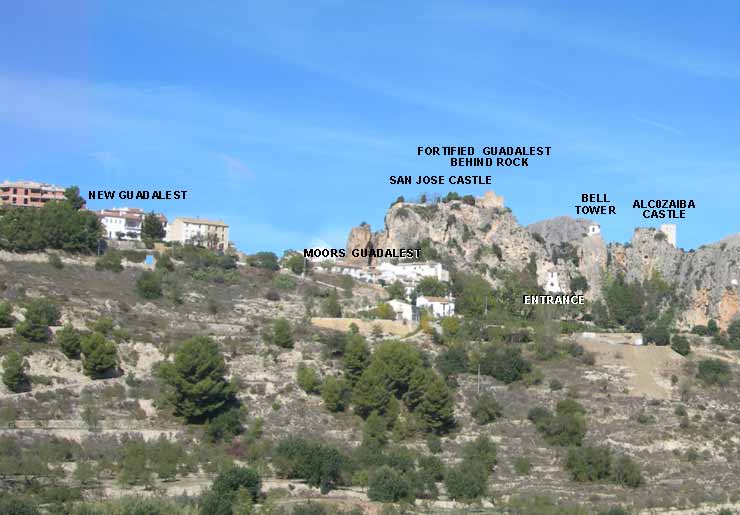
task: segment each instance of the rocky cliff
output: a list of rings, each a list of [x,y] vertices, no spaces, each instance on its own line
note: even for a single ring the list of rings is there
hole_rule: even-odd
[[[605,243],[596,224],[590,220],[558,217],[523,227],[503,204],[503,199],[490,192],[483,197],[452,200],[429,204],[401,202],[392,205],[386,213],[383,230],[375,232],[366,224],[352,228],[347,243],[348,256],[353,249],[376,248],[427,248],[441,259],[450,261],[460,270],[479,273],[496,285],[496,270],[522,270],[533,256],[537,264],[538,282],[543,287],[552,286],[553,275],[562,291],[571,292],[571,280],[580,276],[587,278],[589,287],[585,294],[590,301],[600,299],[604,279],[619,272],[624,273],[629,280],[644,280],[657,270],[667,282],[677,285],[679,295],[686,300],[679,315],[679,323],[686,327],[705,323],[715,317],[723,328],[740,313],[738,286],[740,279],[740,235],[731,236],[720,242],[687,252],[672,246],[658,229],[637,228],[629,244]]]

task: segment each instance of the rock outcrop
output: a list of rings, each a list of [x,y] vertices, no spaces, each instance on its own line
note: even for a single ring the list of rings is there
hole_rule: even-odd
[[[740,235],[734,235],[714,244],[689,252],[674,247],[660,230],[652,228],[637,228],[629,244],[605,243],[594,221],[583,219],[575,219],[565,216],[542,221],[522,227],[508,208],[504,207],[503,198],[488,191],[483,197],[444,201],[430,204],[399,202],[390,207],[385,217],[384,229],[375,233],[367,223],[353,228],[347,240],[348,257],[352,249],[379,248],[427,248],[426,259],[438,259],[452,263],[460,270],[479,273],[495,285],[497,281],[497,270],[519,271],[523,269],[532,257],[536,260],[538,283],[544,288],[555,273],[562,291],[571,292],[571,280],[582,275],[590,286],[585,294],[589,300],[601,299],[604,279],[621,272],[631,281],[645,281],[656,271],[668,282],[677,286],[680,301],[678,321],[684,327],[705,323],[713,317],[723,328],[740,315],[740,297],[737,290],[740,277]],[[361,258],[354,264],[365,264]]]

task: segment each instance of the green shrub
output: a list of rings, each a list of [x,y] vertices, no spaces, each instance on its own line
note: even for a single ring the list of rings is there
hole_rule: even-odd
[[[151,300],[159,298],[162,296],[162,282],[160,274],[150,271],[143,271],[137,279],[136,282],[136,290],[139,294],[139,295],[145,299]]]
[[[123,270],[121,253],[110,248],[106,253],[97,258],[95,265],[95,269],[101,271],[105,270],[118,273]]]
[[[307,367],[304,363],[300,363],[297,370],[297,376],[296,376],[298,384],[307,394],[315,394],[320,393],[321,387],[321,379],[315,368]]]
[[[324,380],[321,389],[322,400],[329,411],[334,412],[344,411],[348,404],[351,394],[348,383],[343,379],[339,379],[333,376],[327,376]]]
[[[413,502],[415,497],[412,485],[410,481],[393,469],[387,466],[382,466],[372,471],[369,476],[368,481],[368,497],[371,501],[396,503],[397,502]]]
[[[691,333],[694,334],[701,336],[705,336],[708,334],[708,330],[707,326],[703,325],[694,325],[691,329]]]
[[[690,352],[690,344],[688,339],[684,336],[674,335],[672,339],[671,346],[672,350],[684,356],[688,355]]]
[[[15,320],[12,314],[13,309],[11,304],[7,302],[0,302],[0,328],[9,328],[13,326],[15,322]]]
[[[231,441],[234,437],[243,433],[244,429],[241,422],[240,413],[237,408],[233,408],[219,414],[208,421],[206,427],[206,433],[210,440],[214,442],[221,441]]]
[[[448,497],[453,500],[465,502],[471,502],[479,499],[485,495],[487,488],[488,472],[483,464],[478,461],[470,463],[463,462],[447,470],[444,482]]]
[[[299,437],[289,436],[278,443],[273,452],[273,464],[277,470],[280,477],[295,479],[303,479],[311,486],[321,488],[322,493],[327,493],[341,482],[343,474],[348,470],[348,459],[335,448],[318,443],[311,442]]]
[[[306,502],[306,503],[295,505],[292,510],[291,515],[328,515],[328,511],[323,505],[316,502]]]
[[[259,252],[254,255],[247,257],[247,263],[251,266],[268,270],[275,271],[279,270],[279,264],[277,255],[271,252]]]
[[[27,374],[28,364],[24,358],[18,352],[12,351],[7,354],[3,360],[3,382],[12,392],[20,392],[26,390],[30,387],[30,382]]]
[[[547,409],[539,407],[532,408],[528,414],[528,419],[534,423],[536,427],[543,435],[546,441],[551,445],[566,446],[580,446],[586,431],[586,425],[583,413],[583,408],[576,402],[561,401],[558,405],[557,413],[554,415]]]
[[[621,456],[612,464],[612,480],[619,484],[629,487],[634,488],[638,487],[643,482],[639,465],[627,456]]]
[[[30,500],[20,497],[5,495],[0,496],[0,512],[4,515],[40,515],[40,513],[35,505]]]
[[[465,463],[469,463],[478,462],[484,465],[485,469],[490,472],[497,463],[497,448],[494,442],[488,436],[480,435],[474,440],[465,444],[462,450],[463,459]]]
[[[136,263],[144,263],[148,254],[145,252],[134,250],[124,250],[120,252],[122,258],[129,262]]]
[[[611,471],[611,453],[607,448],[587,447],[581,447],[579,448],[570,448],[566,462],[566,469],[570,471],[573,479],[580,482],[587,481],[598,481],[607,479],[610,475]]]
[[[289,322],[283,318],[276,319],[273,324],[272,343],[284,348],[292,349],[294,344],[292,330]]]
[[[170,272],[175,270],[175,264],[169,254],[165,253],[159,256],[156,260],[155,266],[155,270],[161,272]]]
[[[276,274],[272,281],[272,285],[276,288],[283,290],[294,290],[297,284],[294,278],[288,275],[282,274]]]
[[[667,326],[660,324],[654,324],[643,331],[642,336],[645,343],[653,343],[659,346],[664,346],[670,344],[670,332]]]
[[[16,325],[15,330],[16,334],[30,341],[39,342],[44,342],[48,341],[49,331],[49,326],[54,326],[58,324],[60,313],[59,308],[53,303],[44,299],[37,299],[30,302],[27,307],[25,315],[25,320]]]
[[[481,358],[480,369],[483,374],[491,376],[507,384],[520,380],[527,373],[531,371],[531,364],[521,356],[521,350],[519,347],[509,346],[491,345],[485,349]]]
[[[469,369],[469,361],[467,353],[462,346],[457,345],[444,351],[437,356],[436,361],[436,367],[442,376],[446,378],[458,374],[467,373]]]
[[[58,331],[55,336],[56,340],[65,356],[71,359],[77,359],[80,357],[81,349],[81,333],[70,324],[66,324],[63,328]]]
[[[60,257],[57,253],[49,253],[48,256],[48,261],[49,265],[56,269],[61,269],[65,266],[64,265]]]
[[[471,415],[478,424],[483,425],[493,422],[502,416],[502,409],[492,393],[484,393],[475,400],[471,410]]]
[[[250,468],[238,466],[234,466],[225,470],[218,475],[212,484],[211,490],[220,495],[227,496],[234,495],[239,489],[243,488],[247,490],[251,496],[253,501],[257,500],[260,494],[261,486],[261,480],[259,474],[254,470]]]
[[[698,378],[708,385],[726,385],[730,382],[732,375],[729,365],[723,361],[718,359],[704,359],[699,362],[697,370],[697,378]]]
[[[95,332],[81,337],[80,347],[83,355],[83,369],[84,373],[92,378],[102,378],[107,376],[118,369],[118,361],[116,344],[106,339],[104,335],[100,333]]]
[[[529,475],[531,468],[531,463],[529,459],[524,456],[520,456],[515,459],[514,464],[514,470],[520,475]]]

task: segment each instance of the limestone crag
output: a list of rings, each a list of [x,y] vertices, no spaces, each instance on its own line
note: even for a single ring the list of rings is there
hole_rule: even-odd
[[[614,243],[606,244],[595,221],[558,217],[522,227],[508,208],[503,206],[503,198],[489,192],[482,197],[451,200],[428,204],[401,202],[393,204],[386,213],[384,229],[373,233],[369,225],[364,224],[352,229],[347,242],[348,256],[352,249],[377,248],[416,248],[426,244],[443,261],[451,263],[459,270],[480,273],[496,286],[498,270],[521,271],[533,255],[537,264],[538,283],[545,288],[555,275],[562,291],[571,292],[570,281],[579,276],[586,278],[589,287],[585,294],[590,301],[601,299],[604,280],[621,272],[631,281],[645,281],[656,271],[668,282],[676,285],[681,302],[678,319],[680,325],[686,328],[696,324],[705,324],[714,317],[723,328],[740,315],[740,297],[737,292],[740,279],[740,235],[734,235],[716,243],[687,252],[672,245],[660,230],[652,228],[637,228],[629,244]],[[356,264],[365,264],[365,260],[359,259]]]

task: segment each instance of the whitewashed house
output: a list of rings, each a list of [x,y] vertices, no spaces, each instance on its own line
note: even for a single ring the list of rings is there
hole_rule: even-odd
[[[413,319],[413,306],[409,303],[397,299],[393,299],[387,302],[396,314],[396,318],[410,323]]]
[[[435,317],[442,317],[454,315],[455,311],[455,301],[450,297],[419,296],[416,300],[416,304],[417,308],[428,308]]]
[[[556,271],[549,271],[548,274],[547,281],[544,288],[546,292],[551,293],[562,293],[562,289],[559,283],[558,275]]]

